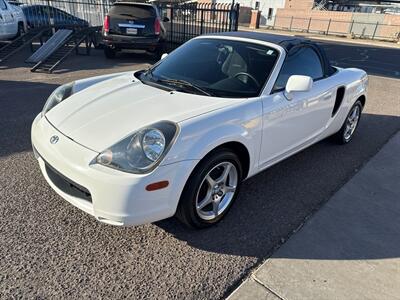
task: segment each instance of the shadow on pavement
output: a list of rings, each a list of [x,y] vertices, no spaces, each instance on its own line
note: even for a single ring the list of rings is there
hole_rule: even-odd
[[[170,219],[155,224],[191,246],[206,251],[233,255],[248,256],[263,258],[272,253],[276,246],[284,242],[282,236],[287,238],[304,220],[308,216],[318,210],[361,166],[365,162],[379,150],[383,143],[400,129],[400,117],[364,114],[356,135],[351,143],[345,146],[340,146],[328,139],[321,142],[251,178],[244,183],[239,196],[229,213],[223,221],[215,227],[199,231],[187,229],[178,224],[178,220]],[[400,249],[397,253],[384,252],[380,258],[400,257]],[[359,257],[355,256],[348,259],[379,258],[377,257]],[[386,129],[384,134],[380,129],[383,125]]]
[[[106,59],[103,53],[103,50],[97,49],[91,49],[91,52],[90,56],[82,55],[76,55],[73,53],[54,70],[53,74],[63,74],[76,71],[83,70],[109,69],[138,64],[153,64],[158,61],[155,57],[147,53],[139,53],[127,52],[119,53],[115,59]],[[3,70],[18,68],[31,68],[34,64],[25,63],[25,60],[32,54],[28,47],[0,64],[0,71]],[[84,48],[79,50],[84,54]]]
[[[80,56],[72,55],[53,72],[55,74],[62,74],[76,71],[84,69],[85,70],[95,70],[99,68],[105,69],[109,69],[116,68],[121,66],[125,66],[141,64],[153,64],[157,62],[156,58],[150,54],[146,53],[136,53],[128,52],[118,53],[116,59],[108,59],[104,57],[103,50],[95,50],[93,48],[90,56]]]
[[[30,129],[32,122],[38,113],[40,113],[47,98],[58,85],[34,82],[16,81],[8,81],[0,80],[0,157],[31,149],[30,134]]]

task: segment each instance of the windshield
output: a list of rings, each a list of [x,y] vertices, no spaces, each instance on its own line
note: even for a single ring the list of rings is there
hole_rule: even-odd
[[[157,64],[147,72],[141,75],[141,79],[144,83],[149,82],[175,87],[182,91],[192,93],[222,97],[242,98],[255,97],[259,95],[274,66],[279,54],[278,50],[262,45],[252,43],[210,38],[211,39],[193,39],[177,49]]]

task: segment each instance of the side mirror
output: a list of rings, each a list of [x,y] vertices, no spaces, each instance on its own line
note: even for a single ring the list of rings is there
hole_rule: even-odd
[[[285,97],[289,100],[292,100],[292,93],[295,92],[305,92],[310,91],[313,85],[313,80],[312,78],[308,76],[296,75],[291,75],[286,85],[284,95],[285,93]]]
[[[163,20],[163,22],[168,22],[171,20],[167,17],[164,17]]]
[[[161,60],[167,57],[168,55],[168,53],[164,53],[163,55],[162,53]]]

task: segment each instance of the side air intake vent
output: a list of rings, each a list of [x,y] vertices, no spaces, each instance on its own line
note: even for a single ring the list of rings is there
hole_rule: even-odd
[[[343,87],[339,87],[337,91],[334,107],[332,113],[332,117],[336,114],[341,105],[344,98],[345,92],[345,87],[341,86]]]

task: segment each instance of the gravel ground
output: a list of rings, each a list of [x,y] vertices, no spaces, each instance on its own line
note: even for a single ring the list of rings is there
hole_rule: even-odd
[[[41,109],[46,98],[57,85],[79,78],[143,67],[150,62],[146,55],[125,55],[115,61],[105,61],[100,51],[89,57],[75,57],[66,64],[66,68],[52,75],[31,73],[22,63],[24,54],[10,61],[10,65],[0,70],[0,216],[0,298],[120,298],[151,299],[219,299],[231,292],[246,274],[260,263],[352,176],[395,133],[400,130],[400,82],[393,70],[393,63],[400,61],[399,50],[380,49],[351,45],[324,44],[333,60],[344,66],[366,66],[370,74],[370,94],[358,132],[349,146],[339,146],[327,141],[323,141],[245,182],[240,196],[225,220],[215,227],[207,230],[197,231],[186,229],[173,219],[131,228],[121,228],[100,224],[62,199],[45,183],[30,148],[30,126],[34,117]]]

